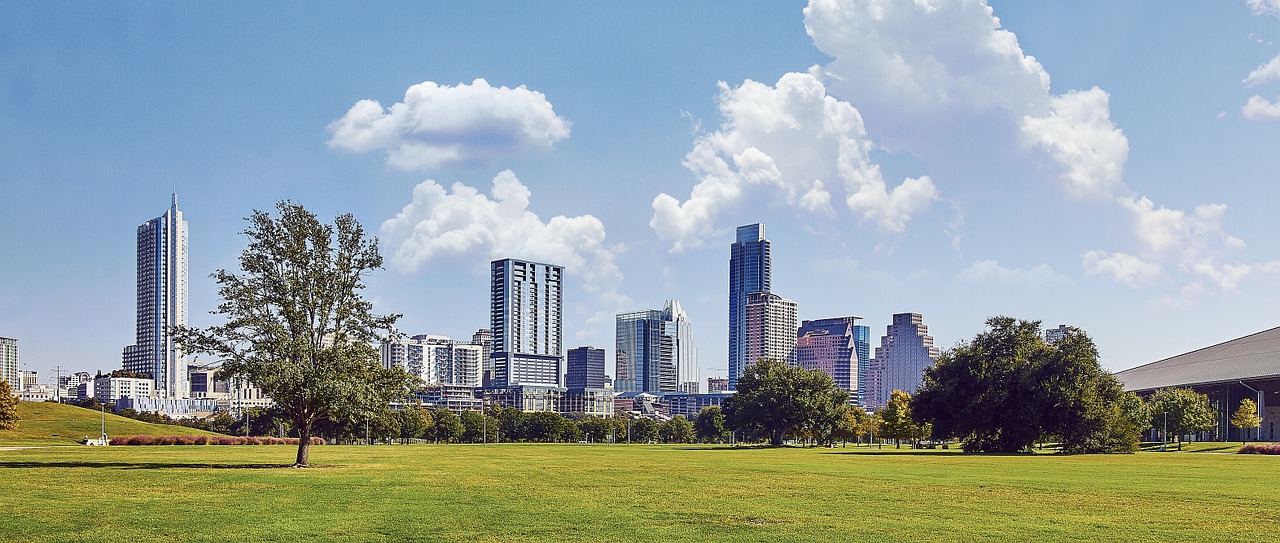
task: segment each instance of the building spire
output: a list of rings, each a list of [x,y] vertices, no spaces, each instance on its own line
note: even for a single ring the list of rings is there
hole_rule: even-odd
[[[176,191],[176,183],[172,193],[172,209],[176,210],[178,207],[178,199]]]

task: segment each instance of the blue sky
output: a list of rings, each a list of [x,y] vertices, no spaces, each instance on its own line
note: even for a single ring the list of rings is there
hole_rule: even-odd
[[[1280,240],[1274,236],[1280,149],[1280,10],[1276,0],[1175,4],[1147,2],[814,2],[751,5],[669,2],[634,5],[360,5],[0,4],[0,285],[0,335],[18,337],[25,369],[113,370],[133,337],[135,226],[163,212],[175,187],[190,226],[191,324],[211,325],[217,297],[209,272],[237,266],[244,216],[288,197],[327,217],[349,211],[381,239],[388,268],[371,275],[367,292],[379,311],[403,313],[402,330],[465,338],[488,323],[487,262],[507,255],[567,265],[566,345],[613,346],[613,314],[679,299],[693,321],[703,379],[726,371],[728,246],[736,225],[764,221],[774,247],[774,292],[799,302],[801,319],[859,314],[871,328],[875,345],[894,312],[920,312],[942,348],[980,332],[986,317],[1000,314],[1080,326],[1098,341],[1106,368],[1119,370],[1272,327],[1280,294]]]

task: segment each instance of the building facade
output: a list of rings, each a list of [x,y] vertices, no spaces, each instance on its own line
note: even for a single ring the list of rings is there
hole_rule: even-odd
[[[927,326],[923,324],[921,315],[913,313],[894,314],[885,336],[881,337],[881,345],[875,349],[875,356],[870,363],[867,386],[863,388],[864,408],[879,409],[885,406],[893,389],[913,394],[923,383],[923,372],[934,363],[941,352],[933,344],[933,339],[928,333]]]
[[[7,381],[10,387],[10,393],[17,393],[21,388],[21,380],[18,343],[17,338],[0,337],[0,380]]]
[[[431,335],[416,335],[411,337],[384,340],[379,350],[383,367],[403,369],[419,379],[424,386],[447,385],[477,387],[482,385],[483,357],[483,346],[469,343],[457,343],[447,336]]]
[[[732,246],[729,267],[729,314],[728,377],[730,390],[736,390],[736,383],[750,360],[747,355],[746,318],[747,297],[754,292],[769,292],[771,288],[771,268],[770,243],[765,237],[765,227],[762,223],[737,227],[736,240]]]
[[[481,346],[482,380],[482,386],[488,386],[492,379],[493,373],[493,362],[491,358],[493,342],[491,330],[485,328],[480,328],[472,335],[471,344]]]
[[[856,396],[858,387],[858,363],[856,337],[856,322],[861,318],[854,316],[841,317],[803,321],[797,333],[796,356],[797,364],[804,369],[821,371],[831,376],[837,388],[851,392],[851,396]]]
[[[870,327],[865,325],[854,325],[853,330],[855,346],[855,351],[857,358],[857,385],[854,392],[857,405],[862,406],[867,405],[862,395],[864,388],[862,384],[868,379],[868,374],[870,366],[870,355],[871,351],[870,342]]]
[[[162,215],[139,225],[137,230],[136,333],[135,344],[125,347],[122,354],[122,364],[125,371],[147,375],[156,382],[156,395],[163,398],[180,399],[189,397],[189,382],[184,354],[173,340],[172,327],[187,324],[188,278],[188,229],[174,193],[171,208]]]
[[[795,366],[796,356],[798,308],[797,303],[768,292],[756,292],[748,295],[746,306],[744,331],[746,337],[745,362],[748,366],[766,358],[777,360]]]
[[[593,347],[585,346],[572,349],[567,352],[565,386],[569,388],[587,388],[604,389],[606,377],[605,370],[605,350]]]
[[[662,310],[644,310],[618,314],[616,318],[615,373],[614,389],[620,392],[674,392],[680,390],[697,390],[697,363],[691,323],[677,300],[668,300]]]
[[[522,385],[560,387],[563,375],[562,284],[563,267],[555,265],[512,259],[504,259],[491,262],[491,319],[493,376],[491,384],[497,388]]]
[[[720,378],[712,377],[707,379],[708,393],[713,393],[726,392],[729,390],[727,378]]]

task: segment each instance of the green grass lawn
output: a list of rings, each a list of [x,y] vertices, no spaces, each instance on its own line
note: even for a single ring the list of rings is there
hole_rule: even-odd
[[[980,456],[944,451],[841,449],[734,449],[718,447],[506,444],[502,445],[314,446],[311,469],[272,467],[292,462],[293,446],[55,447],[0,451],[1,541],[261,540],[401,541],[406,540],[479,541],[805,541],[968,540],[1213,541],[1271,540],[1280,521],[1280,457],[1205,453],[1141,453],[1134,455],[1065,456],[1047,455]]]
[[[101,433],[102,414],[98,411],[62,404],[43,402],[18,402],[18,410],[20,419],[17,430],[0,431],[0,445],[75,445],[86,436],[97,439]],[[147,423],[107,413],[106,418],[106,429],[109,436],[160,435],[218,435],[205,431],[176,426]]]

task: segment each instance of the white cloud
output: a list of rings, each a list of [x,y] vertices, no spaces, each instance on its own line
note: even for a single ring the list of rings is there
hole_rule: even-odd
[[[1280,53],[1269,61],[1250,72],[1243,82],[1246,86],[1252,87],[1264,84],[1273,81],[1280,80]]]
[[[1250,97],[1245,105],[1242,109],[1242,113],[1247,119],[1254,120],[1271,120],[1280,119],[1280,97],[1275,103],[1257,95]]]
[[[613,260],[621,247],[606,245],[604,224],[591,214],[574,217],[556,216],[545,222],[527,209],[531,193],[510,170],[499,173],[494,179],[489,196],[470,186],[455,182],[449,190],[429,179],[414,187],[413,200],[395,216],[381,224],[380,237],[390,250],[390,265],[407,272],[415,271],[432,260],[453,255],[481,254],[491,258],[518,258],[563,265],[568,275],[581,278],[585,289],[597,298],[597,305],[609,311],[630,302],[617,292],[623,275]]]
[[[1093,250],[1085,252],[1082,256],[1083,266],[1087,275],[1094,276],[1099,276],[1111,281],[1135,287],[1153,284],[1159,280],[1163,274],[1161,266],[1155,263],[1145,261],[1135,256],[1123,253],[1109,253],[1102,251]]]
[[[404,170],[425,170],[452,163],[485,163],[526,150],[550,149],[554,143],[568,137],[571,123],[556,115],[544,95],[521,86],[514,88],[490,86],[483,78],[469,84],[443,85],[428,81],[408,87],[403,101],[385,108],[375,100],[360,100],[343,116],[328,125],[329,147],[361,153],[380,150],[386,153],[388,166]]]
[[[1065,187],[1074,195],[1096,197],[1127,212],[1133,220],[1133,234],[1138,244],[1137,256],[1119,252],[1091,251],[1084,254],[1085,274],[1136,286],[1151,284],[1170,267],[1182,272],[1189,280],[1210,282],[1231,291],[1253,268],[1232,258],[1244,243],[1226,233],[1221,226],[1225,205],[1198,205],[1193,212],[1165,208],[1136,193],[1123,180],[1129,149],[1127,138],[1110,117],[1109,95],[1099,87],[1052,94],[1049,75],[1034,57],[1024,53],[1015,34],[1002,28],[991,7],[982,1],[949,0],[918,0],[914,2],[884,2],[876,0],[811,0],[805,11],[805,26],[817,46],[836,60],[810,71],[822,75],[833,97],[852,100],[876,130],[920,158],[956,161],[955,154],[969,153],[973,147],[958,144],[977,138],[1000,143],[1020,138],[1044,152]],[[1280,118],[1280,107],[1256,96],[1244,110],[1250,118]],[[1278,14],[1276,0],[1248,2],[1255,13]],[[1270,63],[1251,74],[1250,81],[1271,80]]]
[[[889,190],[878,167],[867,156],[872,146],[866,134],[860,113],[850,104],[828,96],[822,82],[808,73],[787,73],[773,86],[749,80],[735,88],[721,82],[718,103],[722,123],[718,130],[697,137],[683,164],[699,178],[688,199],[683,202],[665,193],[657,196],[652,203],[654,214],[649,226],[676,252],[699,247],[715,229],[715,220],[723,211],[737,204],[756,186],[776,194],[782,202],[810,213],[833,215],[831,188],[844,189],[846,206],[862,220],[889,234],[902,232],[910,218],[938,196],[930,178],[910,179]]]
[[[1034,142],[1048,151],[1055,160],[1065,168],[1063,176],[1071,190],[1082,195],[1112,195],[1124,188],[1123,173],[1129,150],[1127,139],[1111,120],[1109,114],[1109,95],[1097,87],[1085,91],[1074,91],[1050,98],[1050,114],[1044,117],[1024,116],[1022,128],[1023,133]]]
[[[958,273],[956,277],[956,282],[973,284],[994,283],[1002,285],[1045,288],[1070,286],[1072,282],[1069,278],[1054,271],[1047,264],[1040,264],[1028,269],[1021,269],[1004,267],[996,260],[977,261]]]
[[[1280,19],[1280,0],[1245,0],[1245,4],[1249,7],[1254,15],[1270,15]]]

